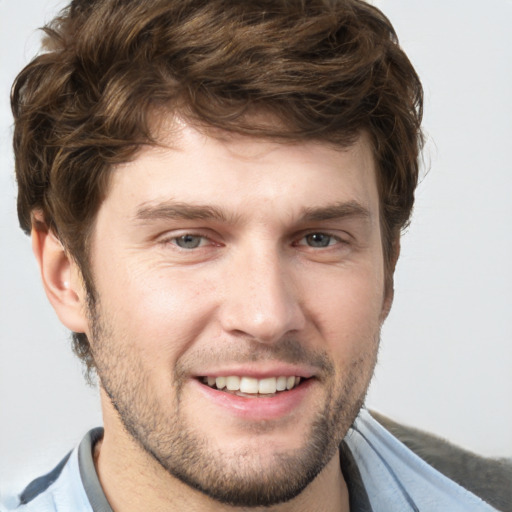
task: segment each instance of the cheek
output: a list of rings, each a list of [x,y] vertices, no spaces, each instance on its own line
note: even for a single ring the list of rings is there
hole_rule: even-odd
[[[375,273],[371,268],[366,272],[340,272],[329,280],[323,281],[329,283],[309,294],[311,315],[315,320],[316,327],[324,338],[334,358],[348,363],[352,360],[364,355],[368,352],[376,351],[381,324],[381,315],[383,303],[383,282],[380,273]]]
[[[364,396],[372,376],[377,358],[380,336],[381,321],[380,321],[383,296],[382,290],[380,286],[356,279],[352,281],[347,281],[345,287],[340,287],[325,306],[328,311],[328,317],[325,322],[326,328],[324,335],[325,342],[333,363],[336,384],[334,388],[349,394],[354,397],[360,397]]]
[[[114,337],[118,340],[122,339],[124,344],[153,366],[158,359],[172,364],[186,351],[203,330],[215,307],[214,302],[215,298],[214,287],[206,280],[194,279],[194,273],[177,271],[162,267],[147,268],[142,265],[121,265],[113,268],[104,267],[103,277],[98,276],[98,283],[105,283],[98,291],[101,301],[101,313],[108,316],[107,320]]]

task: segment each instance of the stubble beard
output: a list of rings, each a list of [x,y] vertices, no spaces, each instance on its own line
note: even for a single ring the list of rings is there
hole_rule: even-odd
[[[308,431],[304,433],[302,447],[293,451],[274,453],[271,461],[265,460],[255,451],[241,450],[228,454],[217,448],[213,448],[205,433],[199,432],[181,413],[182,370],[176,365],[174,386],[175,404],[160,404],[148,383],[148,374],[135,354],[127,354],[127,344],[113,342],[113,333],[96,304],[89,312],[95,346],[94,357],[100,384],[116,410],[124,427],[136,443],[169,474],[194,489],[223,504],[241,507],[267,507],[288,501],[296,497],[313,481],[335,454],[341,441],[352,424],[363,404],[376,360],[376,352],[352,363],[347,373],[335,381],[333,366],[325,354],[316,354],[314,359],[323,361],[324,373],[332,375],[330,383],[323,385],[328,391],[322,410],[317,411]],[[311,361],[311,355],[290,341],[279,345],[277,359],[291,362]],[[378,346],[378,335],[374,342]]]

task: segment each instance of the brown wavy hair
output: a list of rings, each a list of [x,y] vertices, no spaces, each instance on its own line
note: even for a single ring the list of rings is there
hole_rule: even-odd
[[[32,227],[53,230],[81,269],[89,297],[94,305],[94,286],[89,264],[89,240],[95,216],[108,188],[111,166],[132,159],[141,145],[154,144],[152,129],[155,112],[178,115],[201,129],[211,127],[234,133],[283,141],[317,140],[346,148],[363,130],[369,134],[376,162],[381,206],[384,255],[387,275],[391,280],[395,258],[393,246],[410,217],[418,178],[418,160],[421,144],[422,88],[418,76],[399,44],[391,23],[377,8],[359,0],[75,0],[44,28],[43,51],[20,72],[12,88],[11,103],[15,121],[14,136],[15,165],[18,185],[18,212],[21,228],[28,233]],[[90,369],[95,366],[85,333],[73,333],[74,349]],[[45,223],[36,223],[33,212],[41,212]]]

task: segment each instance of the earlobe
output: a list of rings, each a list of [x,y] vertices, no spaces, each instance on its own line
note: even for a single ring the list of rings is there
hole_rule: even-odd
[[[46,228],[41,222],[36,222],[31,233],[33,251],[39,265],[43,285],[47,296],[62,323],[71,330],[78,333],[85,332],[87,328],[86,301],[86,294],[77,265],[69,256],[60,241],[51,229]]]

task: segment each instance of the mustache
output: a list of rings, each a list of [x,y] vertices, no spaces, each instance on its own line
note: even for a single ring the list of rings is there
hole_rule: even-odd
[[[254,340],[237,340],[233,342],[220,343],[216,346],[189,351],[178,360],[176,366],[177,374],[186,375],[192,373],[191,369],[207,365],[220,365],[228,363],[241,364],[270,361],[299,365],[305,365],[314,367],[319,375],[324,374],[328,375],[334,373],[334,365],[325,351],[311,349],[303,343],[293,338],[286,338],[268,345]]]

